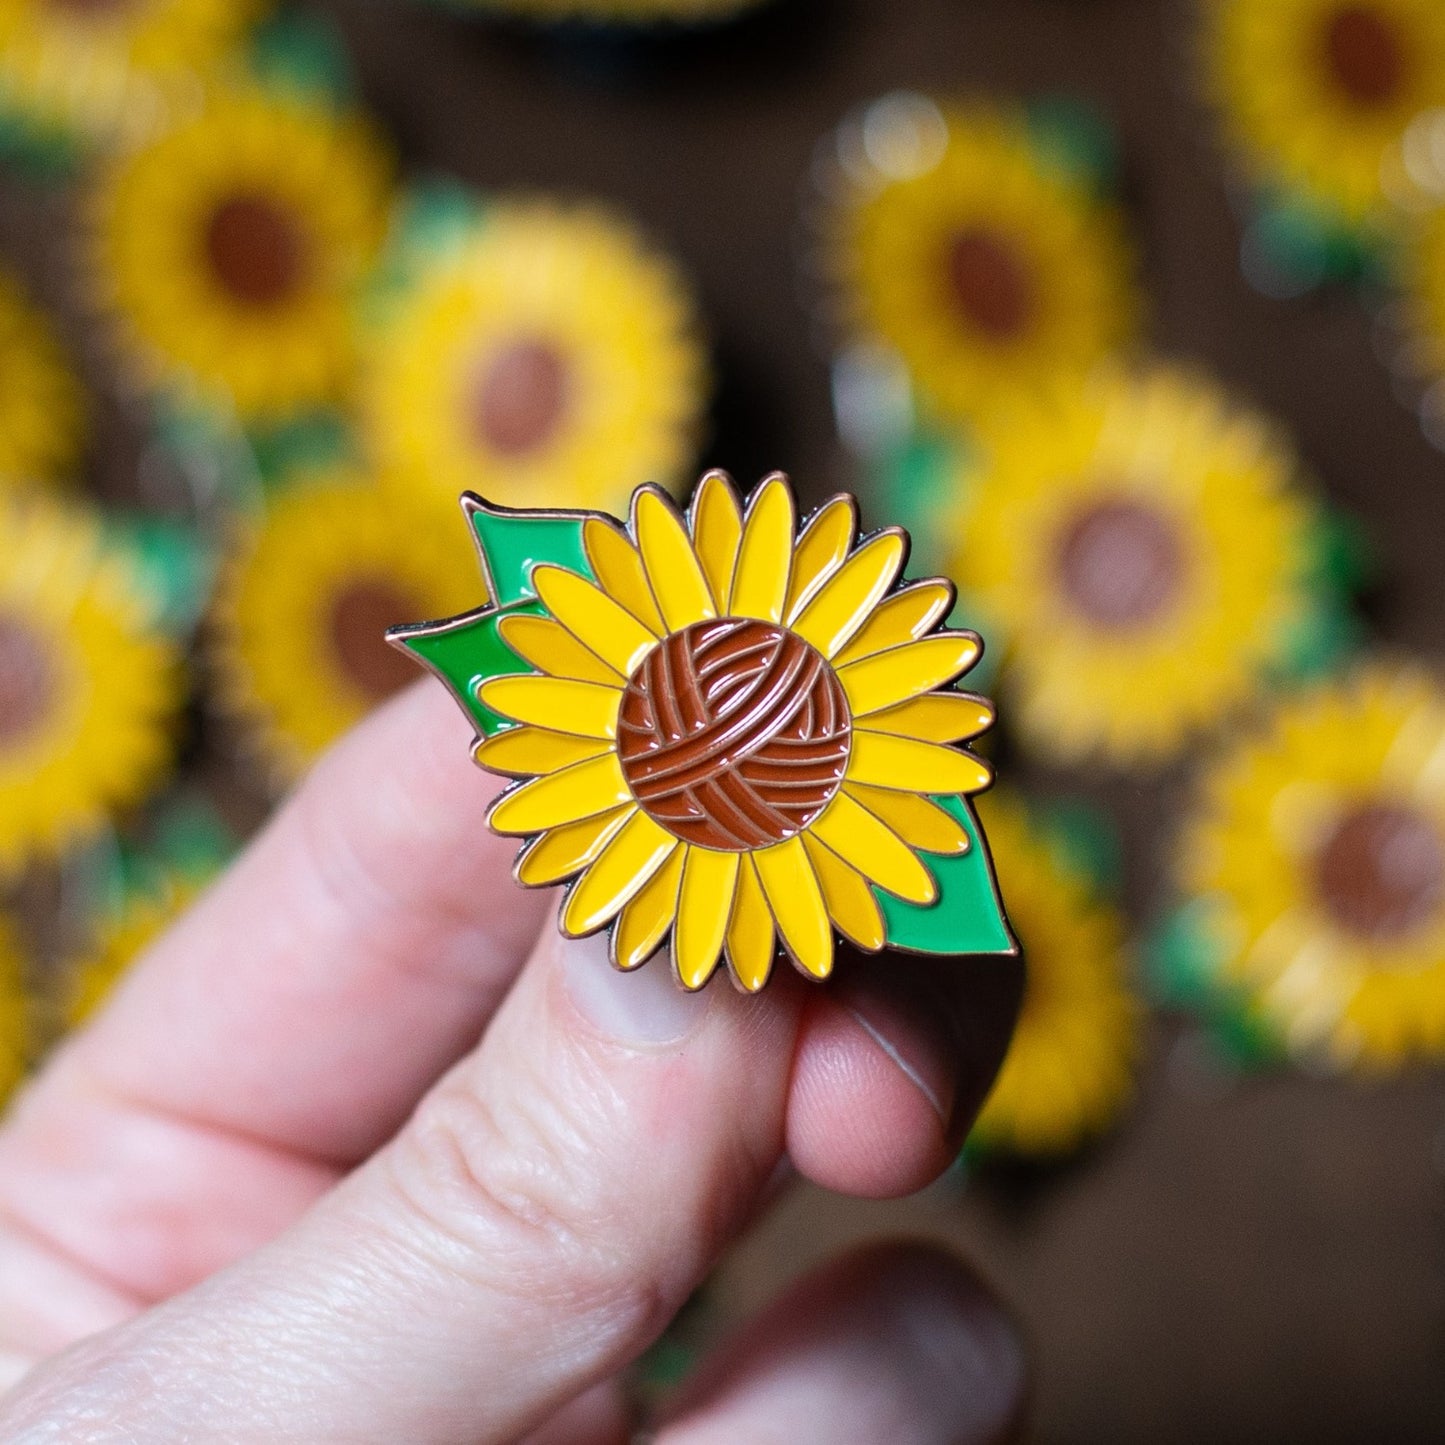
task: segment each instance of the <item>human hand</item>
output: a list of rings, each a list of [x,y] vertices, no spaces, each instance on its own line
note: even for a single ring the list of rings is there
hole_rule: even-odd
[[[422,682],[382,709],[328,755],[240,860],[136,967],[106,1009],[51,1060],[0,1129],[0,1380],[0,1439],[86,1441],[502,1442],[526,1436],[599,1445],[628,1438],[619,1374],[652,1341],[767,1199],[785,1164],[833,1190],[880,1197],[917,1189],[949,1163],[1001,1060],[1022,987],[1017,961],[878,960],[821,988],[781,974],[758,998],[722,986],[684,995],[660,959],[627,976],[609,967],[604,940],[562,941],[547,898],[510,882],[512,842],[491,836],[482,821],[496,787],[467,761],[466,725],[440,687]],[[702,1368],[657,1436],[668,1445],[750,1441],[967,1441],[997,1439],[1018,1410],[1022,1361],[1010,1327],[981,1286],[948,1258],[917,1246],[865,1252],[806,1279]]]

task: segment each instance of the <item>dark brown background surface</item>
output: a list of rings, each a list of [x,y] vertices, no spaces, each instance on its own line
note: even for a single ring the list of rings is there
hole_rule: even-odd
[[[893,87],[1033,93],[1066,90],[1095,100],[1120,130],[1127,188],[1152,303],[1151,337],[1160,350],[1200,362],[1289,423],[1330,495],[1367,520],[1388,574],[1371,614],[1384,639],[1438,654],[1444,615],[1445,461],[1425,444],[1374,357],[1369,316],[1346,294],[1278,304],[1251,293],[1237,273],[1238,233],[1218,156],[1189,90],[1186,11],[1147,0],[789,0],[715,36],[634,45],[565,43],[376,0],[324,0],[352,48],[365,98],[397,139],[409,168],[449,173],[481,186],[531,186],[605,196],[630,209],[681,257],[697,279],[713,329],[722,387],[705,460],[748,480],[782,466],[811,494],[850,480],[833,439],[824,359],[798,298],[796,218],[815,142],[853,104]],[[802,1191],[789,1199],[725,1272],[716,1296],[725,1311],[759,1302],[786,1276],[848,1238],[885,1231],[922,1231],[953,1242],[979,1262],[1017,1305],[1037,1345],[1036,1433],[1048,1441],[1400,1441],[1445,1439],[1445,1086],[1439,1077],[1367,1086],[1292,1078],[1231,1082],[1203,1063],[1188,1039],[1156,1030],[1140,1108],[1116,1142],[1060,1176],[961,1191],[949,1182],[903,1205],[863,1205]],[[1105,793],[1127,830],[1131,905],[1148,917],[1172,786]],[[20,250],[33,279],[54,296],[66,266],[47,236],[55,207],[0,192],[0,243]]]

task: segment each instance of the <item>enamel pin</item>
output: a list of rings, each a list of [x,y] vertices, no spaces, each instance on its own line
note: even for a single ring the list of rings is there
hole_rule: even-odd
[[[992,782],[990,767],[965,746],[994,720],[990,702],[953,685],[982,655],[978,634],[942,626],[955,601],[952,584],[936,579],[902,583],[908,535],[896,527],[859,538],[855,500],[837,495],[800,527],[789,481],[779,473],[764,479],[744,508],[725,473],[704,475],[685,517],[658,487],[639,487],[626,526],[601,513],[502,510],[468,493],[461,501],[478,546],[490,603],[454,619],[393,628],[387,635],[445,681],[478,730],[475,761],[513,780],[489,812],[492,830],[525,840],[513,871],[525,886],[567,885],[559,927],[573,938],[610,928],[612,961],[622,970],[639,967],[668,940],[679,984],[700,989],[725,957],[735,984],[751,993],[766,984],[780,947],[808,978],[831,973],[836,933],[866,951],[894,948],[939,955],[1016,953],[971,798]]]

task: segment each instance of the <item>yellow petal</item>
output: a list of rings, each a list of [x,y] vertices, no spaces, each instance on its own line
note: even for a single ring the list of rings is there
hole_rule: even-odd
[[[846,775],[852,782],[899,790],[939,794],[976,792],[987,786],[991,778],[990,770],[981,760],[971,754],[943,745],[858,729],[854,731]]]
[[[970,846],[968,834],[960,823],[947,811],[929,798],[916,793],[888,790],[850,783],[845,786],[850,794],[884,822],[910,846],[923,851],[949,855],[963,854]]]
[[[784,617],[790,620],[796,616],[847,557],[856,532],[856,509],[852,498],[845,495],[833,498],[811,518],[799,539],[793,560]]]
[[[511,650],[538,671],[554,676],[619,686],[625,679],[585,647],[559,622],[550,617],[514,613],[499,620],[501,638]]]
[[[657,638],[626,609],[589,581],[563,568],[545,565],[534,568],[531,580],[544,606],[574,637],[624,678],[630,677],[641,660],[656,644]]]
[[[679,979],[687,989],[697,989],[707,982],[718,963],[730,918],[739,869],[739,854],[690,846],[684,863],[673,941],[674,958]]]
[[[730,480],[725,473],[710,470],[701,480],[692,503],[693,533],[696,551],[719,615],[725,615],[729,608],[733,576],[742,529],[741,511]]]
[[[672,504],[660,491],[645,487],[634,495],[633,523],[650,585],[667,629],[675,632],[703,619],[717,615],[711,592],[683,523]]]
[[[516,875],[519,881],[529,886],[552,884],[577,872],[597,858],[603,847],[617,832],[631,814],[631,806],[626,806],[552,829],[540,835],[524,849],[516,865]]]
[[[953,602],[954,594],[951,584],[937,580],[914,583],[881,602],[859,632],[833,659],[835,666],[841,667],[877,652],[920,638],[947,613]]]
[[[641,557],[626,534],[611,521],[598,517],[591,517],[584,523],[583,534],[584,548],[589,563],[599,585],[615,600],[628,610],[645,626],[660,636],[667,630],[649,586]]]
[[[683,861],[687,850],[679,847],[670,854],[665,862],[623,910],[612,939],[613,958],[618,967],[627,970],[638,967],[656,951],[675,917]]]
[[[810,828],[818,839],[869,880],[906,901],[921,904],[931,903],[937,896],[937,885],[928,869],[912,850],[890,829],[846,792],[840,792]]]
[[[733,974],[740,986],[748,992],[757,992],[768,981],[774,959],[775,937],[772,916],[751,858],[744,856],[740,865],[735,899],[727,936],[727,951]]]
[[[597,859],[570,889],[561,917],[562,930],[570,937],[581,937],[593,932],[609,921],[634,897],[681,843],[638,808],[603,849]]]
[[[976,634],[965,632],[946,632],[888,650],[838,669],[838,675],[855,719],[892,706],[952,681],[977,660],[982,648]]]
[[[534,674],[521,674],[492,679],[478,688],[478,696],[485,705],[517,721],[591,738],[610,739],[616,737],[617,719],[622,693],[618,687]]]
[[[892,707],[864,715],[855,725],[865,730],[909,736],[940,743],[967,740],[986,730],[994,722],[994,709],[987,699],[968,693],[945,691],[928,693]]]
[[[525,835],[584,819],[632,801],[632,796],[615,753],[610,751],[602,756],[533,780],[499,798],[493,806],[488,818],[489,826],[504,834]]]
[[[535,726],[519,726],[495,735],[479,744],[474,752],[474,758],[482,766],[493,771],[514,776],[543,775],[602,754],[612,747],[609,741],[559,733]]]
[[[830,659],[852,638],[893,583],[902,567],[906,553],[906,536],[900,529],[890,529],[872,538],[854,553],[821,588],[792,624],[793,630]]]
[[[833,969],[833,937],[828,915],[819,884],[800,838],[794,838],[752,854],[761,884],[784,944],[799,966],[814,977],[825,978]]]
[[[833,923],[841,933],[859,947],[871,952],[881,949],[886,941],[886,930],[880,906],[867,880],[808,832],[803,835],[808,854],[817,875],[825,903]]]
[[[778,622],[782,619],[791,568],[795,521],[791,489],[782,474],[774,474],[765,480],[751,500],[744,524],[730,610],[733,615]]]

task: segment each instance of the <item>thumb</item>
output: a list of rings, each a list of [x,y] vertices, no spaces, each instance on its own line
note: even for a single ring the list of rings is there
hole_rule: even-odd
[[[285,1235],[244,1261],[124,1327],[86,1343],[32,1376],[0,1421],[18,1435],[41,1423],[67,1440],[89,1439],[85,1421],[104,1420],[108,1439],[247,1438],[407,1442],[515,1440],[587,1386],[622,1367],[655,1337],[747,1217],[780,1156],[801,986],[790,983],[751,999],[717,987],[691,996],[674,987],[664,960],[628,976],[609,967],[603,939],[567,943],[549,929],[480,1047],[434,1089],[399,1135]]]

